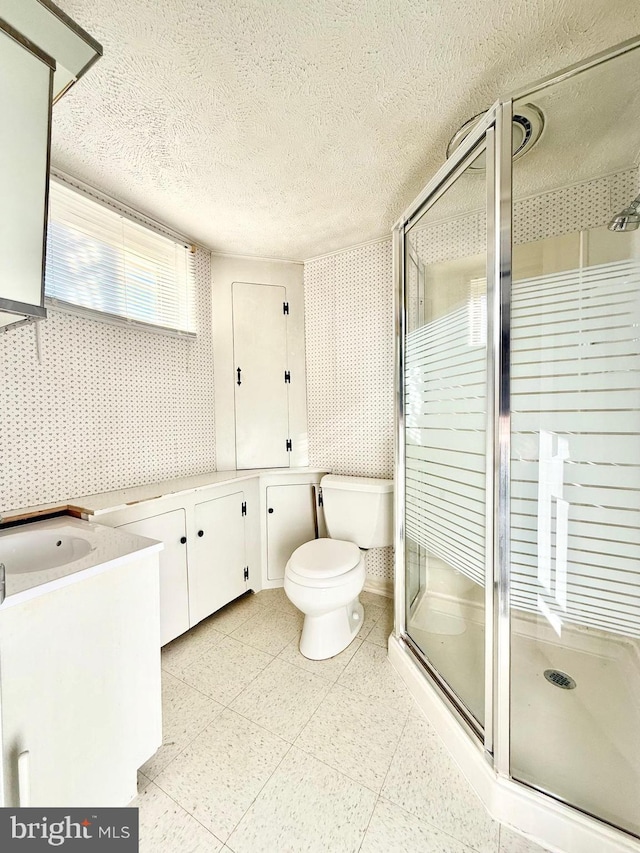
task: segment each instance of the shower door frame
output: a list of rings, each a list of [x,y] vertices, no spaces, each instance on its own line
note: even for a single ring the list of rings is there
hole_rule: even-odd
[[[511,658],[510,571],[510,464],[511,450],[510,363],[512,259],[512,186],[511,127],[514,102],[640,47],[640,37],[635,37],[524,87],[507,98],[498,100],[489,110],[401,216],[393,230],[393,254],[395,302],[396,453],[395,482],[395,608],[394,637],[402,651],[420,665],[448,709],[479,746],[496,774],[514,789],[524,790],[535,800],[563,804],[569,814],[578,814],[600,826],[607,825],[599,818],[563,801],[553,794],[514,779],[510,771]],[[473,158],[472,153],[485,136],[487,144],[487,526],[485,573],[485,723],[483,732],[444,680],[425,659],[407,634],[405,603],[405,416],[404,393],[405,288],[404,254],[406,230],[450,188]],[[630,838],[625,830],[612,826],[617,837]]]
[[[395,540],[396,566],[395,635],[406,646],[436,684],[449,708],[468,732],[481,741],[488,761],[497,767],[495,752],[506,756],[508,773],[509,727],[495,725],[509,709],[504,700],[505,685],[508,700],[509,682],[497,690],[494,674],[500,671],[498,663],[509,671],[509,643],[497,642],[504,634],[509,640],[510,624],[508,585],[505,594],[504,578],[494,577],[494,567],[504,564],[504,552],[509,553],[508,515],[497,536],[492,518],[509,504],[509,476],[500,476],[499,460],[509,460],[510,440],[509,408],[508,383],[497,381],[504,370],[508,371],[509,297],[503,304],[499,297],[506,292],[510,297],[511,183],[511,100],[493,106],[405,212],[393,230],[394,275],[396,287],[396,443]],[[483,143],[486,147],[487,277],[487,373],[485,575],[485,596],[484,607],[485,631],[484,728],[474,719],[442,677],[410,639],[406,628],[404,559],[405,467],[404,341],[405,335],[405,234],[413,223],[443,196],[465,171]],[[499,648],[502,652],[500,662],[494,658]],[[496,394],[496,387],[506,389],[506,393]],[[502,614],[497,627],[494,613]],[[506,143],[507,158],[502,153]],[[498,750],[497,735],[501,736]]]

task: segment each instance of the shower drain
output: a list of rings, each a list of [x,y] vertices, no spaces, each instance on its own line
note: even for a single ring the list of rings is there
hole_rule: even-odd
[[[577,686],[575,680],[567,674],[561,671],[553,669],[548,669],[544,671],[544,677],[551,683],[563,689],[573,689]]]

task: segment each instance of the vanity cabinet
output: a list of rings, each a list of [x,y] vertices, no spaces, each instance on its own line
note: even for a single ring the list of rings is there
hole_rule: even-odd
[[[121,529],[162,542],[165,546],[160,555],[160,585],[161,645],[168,643],[243,593],[248,589],[248,566],[245,535],[247,507],[244,490],[198,502],[189,508],[190,520],[187,524],[187,509],[181,508],[137,520],[115,525]]]
[[[294,550],[306,542],[317,537],[317,521],[316,488],[312,483],[301,484],[273,485],[266,488],[267,580],[282,580],[284,576],[285,566]]]
[[[261,590],[259,504],[259,476],[254,476],[239,483],[227,482],[160,497],[160,492],[151,498],[137,499],[112,510],[101,509],[97,515],[77,506],[84,517],[97,523],[119,528],[164,543],[164,548],[160,555],[160,599],[161,645],[165,645],[250,589]]]
[[[219,472],[137,487],[109,494],[78,499],[71,504],[75,512],[96,523],[116,527],[162,542],[164,546],[160,558],[161,644],[166,644],[247,591],[282,586],[285,566],[294,549],[317,536],[326,536],[322,508],[319,499],[319,483],[325,472],[317,469],[290,469],[286,471]]]
[[[158,554],[154,553],[130,557],[118,565],[69,585],[0,609],[0,702],[2,710],[2,786],[0,790],[1,807],[124,807],[136,794],[136,770],[155,753],[161,742],[161,677],[158,629]]]
[[[232,494],[195,504],[195,534],[190,545],[189,594],[190,622],[192,626],[244,593],[248,587],[249,568],[246,559],[245,520],[247,509],[244,490]]]
[[[316,469],[285,472],[265,472],[261,477],[261,502],[260,506],[261,524],[262,582],[264,588],[282,587],[286,564],[295,549],[306,542],[318,537],[327,536],[320,496],[320,482],[325,472]]]
[[[161,645],[164,645],[188,630],[190,626],[187,557],[187,539],[186,514],[183,508],[136,521],[118,525],[120,529],[164,543],[164,547],[159,556]]]

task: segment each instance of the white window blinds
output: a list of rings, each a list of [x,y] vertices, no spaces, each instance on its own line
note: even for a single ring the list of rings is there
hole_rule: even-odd
[[[159,234],[65,185],[52,180],[50,184],[49,215],[45,284],[45,294],[51,300],[135,322],[195,335],[195,279],[194,256],[189,247]]]

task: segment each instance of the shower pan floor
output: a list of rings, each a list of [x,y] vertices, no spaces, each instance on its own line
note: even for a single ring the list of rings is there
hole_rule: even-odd
[[[557,637],[543,619],[517,610],[512,617],[512,777],[640,836],[638,801],[640,780],[640,655],[632,643],[603,631],[564,626],[562,639]],[[481,611],[465,602],[437,601],[425,594],[413,610],[408,627],[409,635],[478,720],[484,720],[484,624],[480,621]],[[563,689],[544,678],[547,669],[561,670],[576,681],[575,689]]]

